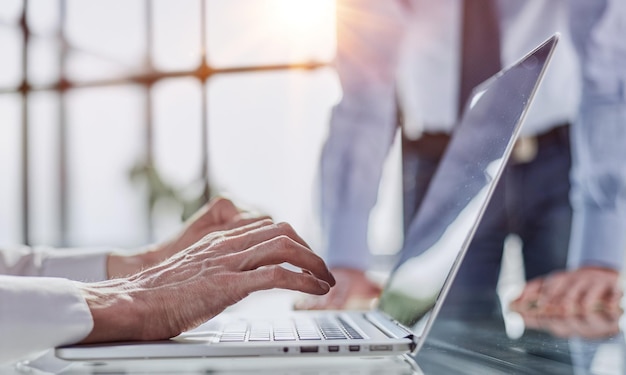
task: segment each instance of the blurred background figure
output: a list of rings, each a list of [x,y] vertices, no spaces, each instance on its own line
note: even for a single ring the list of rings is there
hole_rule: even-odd
[[[555,32],[561,32],[563,37],[530,112],[518,143],[467,254],[452,291],[452,299],[484,316],[498,311],[497,286],[505,241],[513,233],[521,239],[524,278],[529,280],[566,268],[572,217],[570,201],[570,178],[572,163],[570,151],[570,125],[579,118],[580,78],[577,55],[570,38],[570,15],[576,40],[584,46],[583,28],[591,25],[567,1],[437,1],[402,1],[344,0],[338,2],[338,52],[336,65],[343,91],[342,101],[333,109],[329,136],[325,144],[321,162],[324,247],[339,284],[328,296],[303,302],[300,308],[340,308],[359,300],[367,301],[379,294],[379,286],[367,278],[365,273],[372,265],[368,243],[369,215],[376,202],[383,164],[396,135],[397,125],[401,124],[404,228],[408,227],[420,203],[472,87],[514,61]],[[576,174],[579,198],[586,201],[619,199],[624,204],[624,170],[615,163],[626,156],[614,149],[615,136],[624,141],[626,132],[596,127],[587,120],[577,125],[578,152],[585,155],[605,141],[612,153],[601,159],[583,162],[577,154]],[[605,247],[584,242],[583,256],[571,264],[594,267],[586,270],[598,277],[594,280],[585,280],[571,300],[577,300],[595,281],[604,280],[592,288],[614,303],[620,294],[617,290],[617,278],[626,245],[622,234],[603,231]],[[576,239],[595,233],[597,224],[582,218],[589,212],[580,209]],[[599,198],[591,186],[602,185],[601,176],[590,171],[600,167],[611,179],[611,191]],[[626,225],[624,210],[617,205],[604,211],[613,224]],[[525,293],[531,304],[537,301],[536,280]],[[605,64],[609,78],[617,71],[617,60]],[[601,23],[606,21],[609,5],[596,11]],[[592,62],[583,58],[583,73],[588,73]],[[592,134],[597,144],[589,144],[584,140]],[[616,37],[606,33],[607,46]]]

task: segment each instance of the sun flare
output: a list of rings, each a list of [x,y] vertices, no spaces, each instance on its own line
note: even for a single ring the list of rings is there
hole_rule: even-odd
[[[299,36],[311,36],[323,29],[329,27],[334,20],[335,6],[335,0],[274,0],[269,2],[269,9],[273,18],[278,24],[283,25],[289,32]]]

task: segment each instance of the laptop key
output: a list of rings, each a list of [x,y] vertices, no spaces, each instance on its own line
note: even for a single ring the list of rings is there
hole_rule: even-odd
[[[248,341],[270,341],[271,335],[271,324],[264,322],[258,322],[251,325]]]
[[[223,334],[220,338],[220,342],[241,342],[245,341],[245,334]]]
[[[329,318],[323,317],[325,318],[318,318],[317,322],[324,337],[328,340],[333,340],[344,339],[348,338],[342,330],[337,322]]]
[[[341,325],[347,334],[351,339],[363,339],[362,335],[348,323],[348,322],[341,318],[338,318],[338,320]]]
[[[270,341],[270,336],[268,335],[266,336],[250,336],[248,340],[249,341]]]
[[[321,340],[322,338],[317,328],[315,323],[311,320],[307,319],[300,319],[295,321],[295,325],[298,337],[301,340]]]
[[[276,336],[275,334],[274,339],[274,341],[296,341],[296,340],[295,336]]]
[[[319,336],[308,336],[304,335],[306,336],[299,336],[299,339],[304,341],[311,340],[319,340],[323,339]]]
[[[294,332],[294,327],[290,321],[286,322],[280,321],[282,322],[275,322],[273,328],[273,335],[275,341],[296,341],[296,336]]]

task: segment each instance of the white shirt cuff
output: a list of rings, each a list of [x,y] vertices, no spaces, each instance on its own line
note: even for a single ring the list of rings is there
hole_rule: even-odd
[[[58,278],[24,277],[0,276],[0,334],[0,363],[14,361],[22,358],[27,355],[62,345],[75,343],[85,338],[93,328],[93,320],[88,305],[78,289],[72,281]]]

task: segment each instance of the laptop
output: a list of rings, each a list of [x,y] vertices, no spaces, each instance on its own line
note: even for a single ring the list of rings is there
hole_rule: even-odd
[[[477,87],[466,104],[463,117],[456,129],[417,215],[409,226],[400,258],[391,273],[376,307],[369,311],[295,311],[287,317],[257,319],[223,313],[195,329],[168,340],[152,342],[131,342],[68,346],[56,348],[55,353],[58,358],[77,361],[220,357],[309,356],[379,356],[415,353],[420,349],[439,312],[492,193],[513,148],[526,114],[551,58],[560,35],[555,34],[510,67],[501,71]]]

